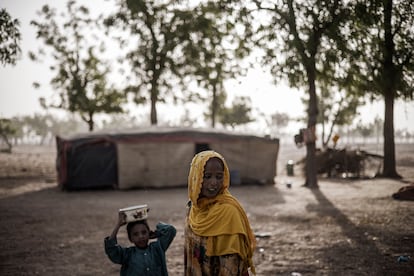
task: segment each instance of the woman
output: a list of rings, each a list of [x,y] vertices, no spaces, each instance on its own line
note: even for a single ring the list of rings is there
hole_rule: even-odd
[[[249,268],[255,274],[252,258],[255,247],[255,238],[244,210],[236,198],[232,196],[228,190],[230,181],[229,169],[224,159],[219,153],[212,151],[203,151],[193,157],[188,178],[188,192],[189,200],[185,231],[185,275],[204,275],[215,276],[219,275],[240,276],[249,275]]]

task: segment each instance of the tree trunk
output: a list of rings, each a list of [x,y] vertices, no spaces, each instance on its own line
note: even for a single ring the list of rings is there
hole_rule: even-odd
[[[150,115],[151,125],[157,125],[157,115],[156,104],[158,97],[157,88],[155,84],[155,82],[153,82],[151,86],[151,108]]]
[[[311,188],[317,188],[318,186],[317,173],[317,169],[315,159],[315,155],[316,145],[315,141],[309,141],[305,143],[307,152],[306,157],[306,168],[305,173],[306,175],[305,186]],[[308,120],[308,129],[315,129],[316,125],[318,112],[317,101],[316,89],[315,84],[315,69],[309,69],[307,75],[308,75],[309,95]]]
[[[217,82],[215,81],[212,86],[213,90],[212,106],[211,115],[211,127],[214,128],[215,128],[216,117],[217,111]]]
[[[394,129],[394,101],[396,93],[396,89],[395,85],[396,81],[396,67],[393,62],[394,48],[395,47],[392,34],[392,27],[391,23],[392,17],[392,0],[385,0],[384,3],[384,46],[383,80],[384,80],[383,91],[385,107],[384,122],[384,128],[383,132],[384,138],[384,162],[382,177],[398,178],[402,177],[396,172],[395,152]]]
[[[384,155],[384,160],[382,177],[398,178],[402,177],[397,173],[396,169],[395,152],[394,129],[394,125],[393,121],[394,115],[394,96],[390,93],[385,94],[385,106],[384,129],[384,133],[383,131],[384,139],[384,149],[383,147]]]
[[[87,121],[89,130],[91,133],[94,129],[94,125],[93,114],[89,114],[89,117]]]

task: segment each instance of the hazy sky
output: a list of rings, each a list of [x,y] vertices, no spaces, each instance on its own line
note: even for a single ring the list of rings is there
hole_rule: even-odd
[[[30,21],[36,18],[36,12],[45,4],[55,7],[60,11],[64,11],[66,1],[38,0],[27,1],[23,0],[2,0],[0,8],[6,8],[13,18],[18,18],[21,24],[22,42],[21,46],[23,53],[22,59],[18,61],[16,66],[0,66],[0,117],[9,117],[23,115],[30,115],[36,112],[40,113],[44,112],[39,105],[39,97],[48,97],[53,94],[51,88],[45,86],[40,90],[33,88],[32,83],[40,80],[45,84],[49,83],[52,75],[48,68],[47,63],[35,63],[30,61],[27,54],[29,50],[36,50],[41,44],[35,39],[35,29],[30,25]],[[250,96],[254,111],[272,114],[276,112],[287,113],[293,117],[303,116],[304,108],[300,99],[304,94],[296,90],[290,89],[283,85],[274,86],[269,75],[259,70],[253,70],[246,77],[226,82],[226,89],[230,99],[235,96]],[[395,107],[395,129],[407,129],[414,133],[414,102],[405,103],[398,101]],[[361,119],[364,123],[373,121],[376,116],[383,118],[383,103],[373,103],[361,109]],[[102,0],[82,0],[81,2],[95,12],[109,7],[110,4]],[[178,108],[172,109],[161,105],[158,111],[160,119],[164,116],[170,116],[171,110],[183,110]]]

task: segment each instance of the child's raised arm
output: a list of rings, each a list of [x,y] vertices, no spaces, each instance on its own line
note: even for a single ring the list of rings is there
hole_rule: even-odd
[[[158,239],[158,241],[161,247],[164,251],[166,251],[173,240],[176,234],[176,230],[174,226],[161,222],[160,222],[156,225],[156,229],[155,233]]]
[[[125,213],[118,213],[118,219],[117,223],[114,228],[110,236],[111,240],[112,239],[116,238],[118,231],[121,226],[126,224],[126,217]]]

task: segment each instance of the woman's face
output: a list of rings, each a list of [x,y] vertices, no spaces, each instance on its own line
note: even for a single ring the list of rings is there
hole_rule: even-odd
[[[220,159],[216,158],[212,158],[207,161],[204,169],[204,173],[201,191],[200,193],[200,197],[212,198],[216,196],[221,190],[223,186],[224,170],[223,164]]]

